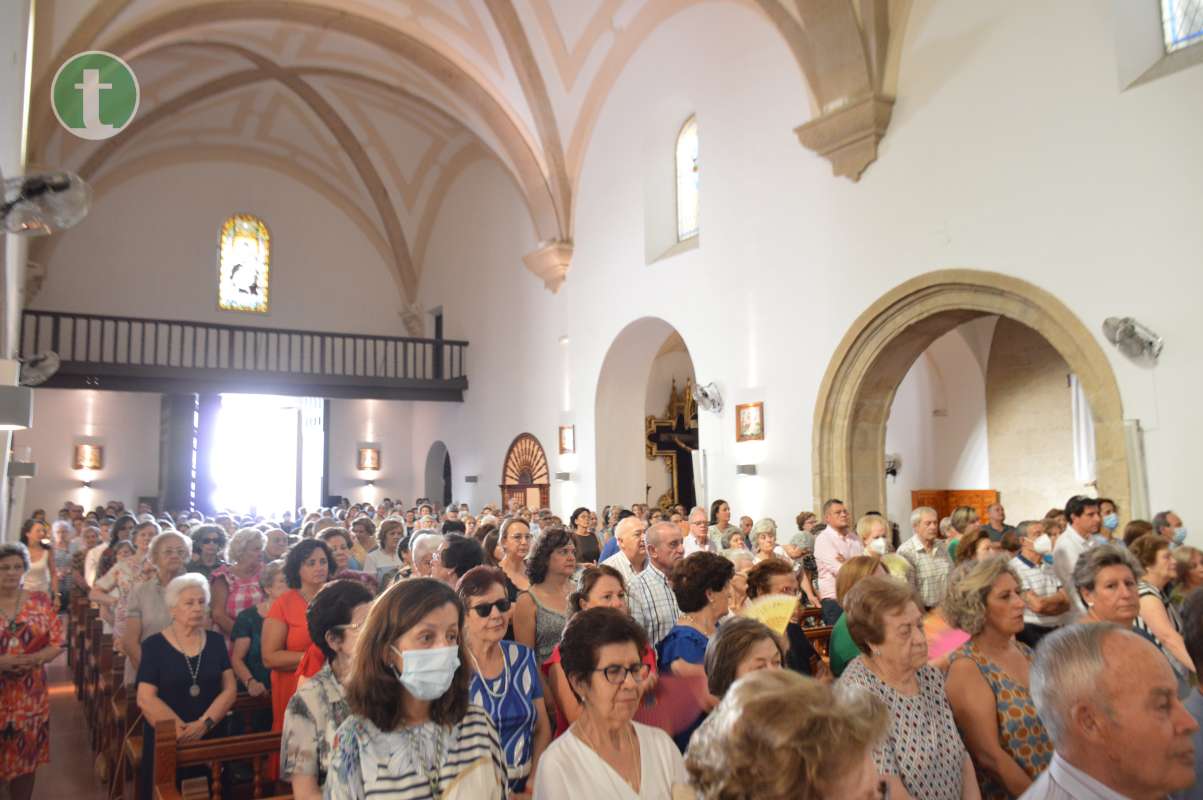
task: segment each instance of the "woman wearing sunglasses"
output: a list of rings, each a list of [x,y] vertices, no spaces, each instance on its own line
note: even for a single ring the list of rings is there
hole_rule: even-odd
[[[535,781],[534,800],[560,798],[622,800],[672,797],[673,786],[685,787],[688,781],[682,756],[666,732],[633,721],[652,670],[642,658],[648,644],[644,630],[626,614],[616,608],[594,607],[575,614],[566,626],[560,646],[561,663],[568,682],[583,711],[572,727],[549,747],[540,762]]]
[[[543,697],[543,690],[533,651],[529,647],[503,639],[514,609],[507,595],[504,572],[494,567],[479,566],[471,569],[459,579],[457,590],[466,610],[464,629],[473,672],[470,684],[470,702],[483,708],[492,719],[500,737],[511,797],[528,797],[539,760],[550,739],[550,725]]]

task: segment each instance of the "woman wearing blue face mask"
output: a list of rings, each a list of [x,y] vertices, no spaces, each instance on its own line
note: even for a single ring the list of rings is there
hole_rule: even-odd
[[[434,579],[417,578],[395,584],[375,601],[361,630],[345,688],[351,714],[337,731],[325,796],[355,800],[369,796],[381,800],[492,800],[506,796],[506,774],[498,734],[487,712],[469,702],[470,660],[462,639],[464,608],[453,589]]]
[[[1100,514],[1102,518],[1100,530],[1097,536],[1106,542],[1116,542],[1119,525],[1118,507],[1114,501],[1108,498],[1099,498]]]

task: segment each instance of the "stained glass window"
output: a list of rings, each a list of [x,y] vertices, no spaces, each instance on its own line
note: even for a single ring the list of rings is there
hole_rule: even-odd
[[[675,154],[676,166],[678,242],[699,235],[699,141],[696,117],[690,117],[685,123],[678,134]]]
[[[263,221],[251,215],[239,214],[227,219],[221,229],[219,252],[219,308],[223,310],[267,313],[269,301],[270,233]]]
[[[1165,43],[1167,53],[1195,44],[1203,42],[1203,0],[1161,0],[1162,14]]]

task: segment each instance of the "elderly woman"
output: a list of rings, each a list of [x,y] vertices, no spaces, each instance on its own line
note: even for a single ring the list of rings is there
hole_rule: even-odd
[[[345,692],[351,714],[337,730],[325,796],[340,798],[389,797],[440,798],[503,798],[506,781],[505,763],[496,730],[487,712],[470,702],[471,658],[463,642],[464,608],[454,590],[438,580],[417,578],[393,584],[372,606],[360,631]],[[402,796],[399,787],[407,787]]]
[[[747,574],[754,565],[754,559],[748,551],[739,549],[729,549],[722,552],[723,556],[732,562],[734,569],[730,585],[729,614],[734,615],[739,614],[745,606],[747,599]]]
[[[1203,551],[1187,545],[1172,549],[1171,554],[1174,561],[1176,577],[1170,597],[1172,603],[1178,608],[1180,613],[1187,596],[1203,585]]]
[[[261,652],[264,665],[273,671],[271,679],[273,718],[273,730],[281,730],[286,706],[296,690],[299,677],[297,673],[303,657],[312,643],[308,630],[307,609],[332,572],[334,557],[326,543],[319,539],[308,539],[299,543],[290,550],[284,565],[284,574],[289,589],[274,601],[263,624]]]
[[[512,602],[516,602],[520,593],[530,590],[531,582],[527,574],[526,561],[532,547],[533,537],[528,523],[517,517],[508,517],[502,522],[498,532],[497,547],[502,552],[497,565],[507,577],[507,592]]]
[[[516,641],[534,650],[538,663],[542,664],[549,658],[565,627],[569,610],[569,596],[575,589],[572,580],[576,567],[575,547],[570,533],[562,528],[551,528],[543,532],[528,562],[528,573],[531,585],[529,590],[517,599],[513,624]]]
[[[406,534],[404,523],[400,518],[388,518],[381,524],[377,530],[378,547],[367,554],[364,566],[364,571],[380,580],[388,573],[398,571],[402,568],[404,562],[399,554],[399,544]]]
[[[873,750],[887,734],[891,718],[881,702],[868,693],[829,686],[787,671],[756,671],[735,683],[712,715],[695,736],[685,757],[690,785],[698,798],[755,798],[759,800],[874,800],[881,797],[880,777],[873,759]]]
[[[134,557],[123,559],[119,553],[117,563],[105,574],[96,580],[88,598],[100,606],[102,618],[106,618],[116,639],[120,640],[125,631],[129,600],[133,589],[137,584],[153,575],[156,566],[151,563],[149,552],[150,543],[161,531],[157,523],[151,521],[138,524],[134,529],[132,541],[128,543],[119,542],[118,546],[125,544],[132,545]]]
[[[414,577],[430,577],[435,553],[443,541],[443,535],[435,533],[427,532],[414,535],[411,539],[411,555]]]
[[[768,559],[754,566],[747,574],[747,596],[749,600],[768,595],[788,595],[794,597],[799,595],[798,579],[791,565],[778,559]],[[802,607],[798,605],[785,630],[787,646],[786,667],[803,674],[818,676],[826,671],[822,661],[800,625]]]
[[[960,540],[978,531],[981,527],[980,516],[977,510],[969,506],[962,506],[954,509],[949,519],[948,542],[948,553],[951,559],[956,561],[959,550],[959,544]],[[970,558],[974,554],[971,550]]]
[[[375,593],[379,587],[376,577],[359,569],[352,555],[352,538],[345,528],[335,526],[325,528],[316,537],[327,544],[333,557],[333,562],[330,566],[330,580],[345,579],[357,580],[365,584]]]
[[[918,800],[978,800],[980,794],[972,762],[960,738],[946,695],[943,674],[927,663],[928,653],[919,602],[909,586],[893,577],[869,576],[853,587],[845,598],[849,632],[863,655],[851,661],[839,683],[866,689],[883,701],[891,713],[890,729],[884,741],[874,750],[874,763],[890,785],[891,797],[912,797]]]
[[[324,585],[309,608],[307,614],[310,637],[325,656],[325,665],[299,688],[287,705],[281,738],[280,779],[292,782],[293,796],[299,800],[320,800],[329,770],[337,730],[350,714],[344,688],[349,676],[353,650],[369,611],[373,596],[369,589],[358,581],[338,580]]]
[[[45,592],[25,590],[23,582],[31,564],[27,548],[21,543],[0,543],[0,650],[0,723],[5,733],[0,739],[0,782],[7,784],[12,800],[28,800],[32,797],[37,766],[49,762],[49,702],[45,666],[61,652],[64,639],[62,623],[56,612],[54,601]]]
[[[872,575],[886,575],[887,572],[879,556],[875,553],[872,555],[858,556],[848,559],[837,574],[836,587],[836,599],[841,605],[849,590],[863,579]],[[847,616],[846,612],[841,614],[832,631],[829,647],[830,668],[833,675],[838,678],[850,662],[861,654],[848,631]]]
[[[207,524],[198,526],[190,531],[193,543],[193,557],[187,565],[187,571],[204,575],[206,579],[210,579],[214,571],[225,564],[224,555],[229,536],[225,527],[218,524]],[[228,516],[223,518],[229,520]]]
[[[142,643],[171,624],[172,616],[165,600],[165,589],[173,579],[184,573],[184,566],[191,551],[191,543],[184,535],[174,531],[165,531],[153,537],[148,548],[149,561],[155,571],[149,578],[138,583],[130,593],[126,606],[125,630],[121,640],[126,659],[125,666],[125,679],[127,684],[132,683],[142,658]]]
[[[171,623],[142,643],[142,657],[137,674],[137,703],[146,723],[141,764],[141,781],[146,797],[153,797],[154,725],[165,720],[174,722],[176,739],[182,743],[224,734],[226,714],[233,704],[237,690],[224,639],[219,633],[204,630],[210,595],[208,579],[201,574],[187,573],[171,580],[164,589],[164,603],[171,616]],[[176,780],[209,773],[206,765],[177,770]]]
[[[562,667],[570,688],[583,709],[578,720],[546,750],[535,778],[535,798],[603,797],[627,800],[670,797],[674,785],[686,784],[684,763],[676,746],[663,730],[634,722],[651,669],[641,658],[649,645],[642,627],[618,609],[598,607],[577,613],[565,628],[560,650]]]
[[[773,631],[761,622],[748,618],[736,617],[724,622],[707,646],[704,662],[709,692],[721,700],[733,683],[745,675],[760,670],[779,670],[783,668],[785,652],[782,642]]]
[[[262,556],[264,563],[267,563],[284,558],[290,545],[288,534],[283,530],[279,528],[271,528],[265,532],[265,546]]]
[[[231,539],[228,548],[230,563],[219,566],[211,573],[212,597],[212,616],[215,626],[227,639],[231,638],[236,618],[241,612],[263,601],[264,593],[259,580],[263,564],[262,557],[267,539],[259,529],[249,527],[238,530]]]
[[[1033,651],[1015,638],[1023,631],[1025,606],[1019,577],[1003,556],[961,564],[952,573],[941,610],[952,625],[969,633],[972,639],[951,654],[945,691],[967,748],[975,764],[982,798],[1008,800],[1021,796],[1051,761],[1054,750],[1029,692],[1029,672]]]
[[[503,640],[512,614],[512,606],[507,596],[503,572],[494,567],[479,566],[470,570],[459,581],[457,591],[465,607],[465,634],[473,672],[470,687],[470,700],[488,713],[498,731],[506,764],[509,791],[514,794],[528,793],[541,756],[552,737],[539,670],[532,650],[515,642]]]
[[[754,547],[753,543],[746,541],[739,527],[731,524],[731,510],[729,504],[724,499],[717,499],[711,503],[708,536],[709,540],[717,543],[724,548],[734,546],[728,543],[729,538],[738,537],[745,545]]]
[[[1176,674],[1183,678],[1185,671],[1195,672],[1195,667],[1186,649],[1182,634],[1182,623],[1178,608],[1172,604],[1167,590],[1170,583],[1176,576],[1177,568],[1171,555],[1169,542],[1161,535],[1149,534],[1135,541],[1129,549],[1144,569],[1144,574],[1138,584],[1139,605],[1140,609],[1135,625],[1161,642],[1163,651],[1169,655]]]
[[[260,587],[263,593],[263,599],[255,605],[240,612],[235,620],[231,635],[232,644],[231,663],[237,678],[251,696],[259,696],[271,690],[271,672],[264,664],[262,658],[262,634],[263,624],[273,603],[289,589],[284,572],[285,561],[281,559],[266,564],[260,572]],[[270,720],[266,727],[270,729]]]

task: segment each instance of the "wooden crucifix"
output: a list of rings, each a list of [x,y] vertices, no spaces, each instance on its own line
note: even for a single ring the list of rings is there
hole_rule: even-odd
[[[666,493],[656,504],[662,507],[680,504],[688,509],[696,505],[692,452],[698,449],[698,424],[697,407],[692,395],[692,379],[687,380],[684,388],[678,392],[674,378],[668,406],[663,417],[648,416],[645,421],[646,451],[648,459],[663,458],[670,475],[670,497]]]

